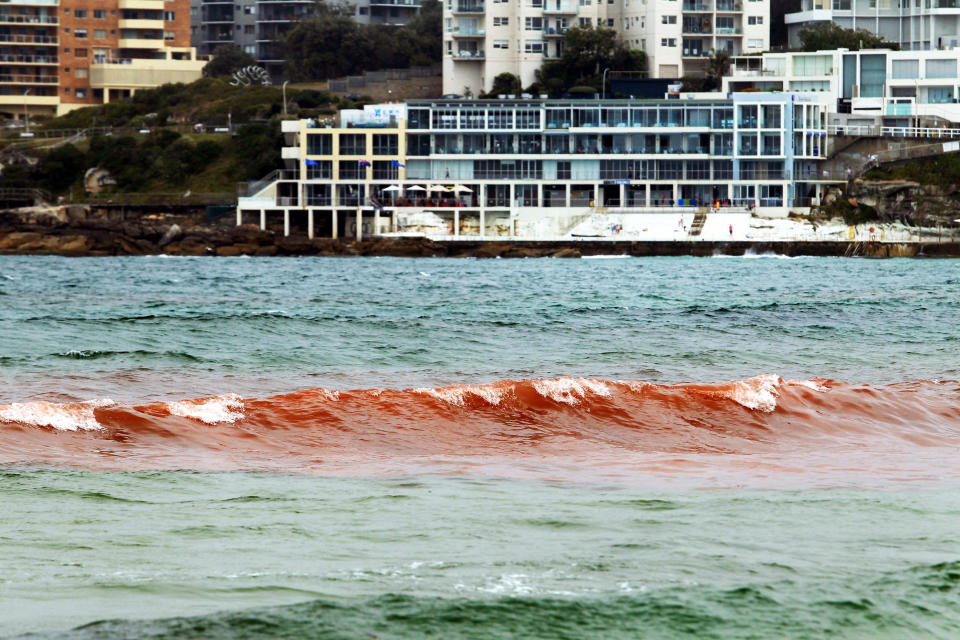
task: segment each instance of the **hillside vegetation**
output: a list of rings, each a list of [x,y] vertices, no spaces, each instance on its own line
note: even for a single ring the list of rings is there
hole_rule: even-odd
[[[54,194],[82,199],[84,174],[91,166],[107,169],[118,184],[111,189],[120,192],[234,192],[237,182],[255,180],[281,166],[280,153],[282,142],[279,124],[283,110],[282,90],[278,87],[233,87],[224,79],[205,78],[188,85],[174,84],[139,92],[129,100],[84,108],[44,122],[37,130],[48,131],[96,128],[100,133],[91,137],[72,137],[58,143],[41,138],[28,145],[17,141],[4,148],[0,188],[40,187]],[[314,90],[293,90],[288,87],[288,113],[313,116],[335,113],[338,108],[351,108],[361,104]],[[199,124],[207,131],[225,126],[230,120],[234,133],[198,133],[193,128]]]

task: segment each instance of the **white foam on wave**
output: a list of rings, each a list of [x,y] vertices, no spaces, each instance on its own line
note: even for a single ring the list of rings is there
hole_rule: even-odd
[[[211,398],[173,402],[167,403],[167,407],[172,415],[200,420],[207,424],[232,423],[242,419],[244,415],[244,405],[240,396],[236,394],[226,394]]]
[[[621,254],[619,255],[590,255],[582,256],[581,259],[586,260],[601,260],[624,259],[631,258],[630,254]]]
[[[804,387],[819,392],[825,392],[830,389],[814,380],[788,380],[785,384]]]
[[[457,385],[452,387],[434,388],[422,388],[414,389],[414,392],[434,397],[453,405],[463,407],[468,396],[474,396],[482,399],[492,406],[499,406],[509,389],[504,389],[486,385]]]
[[[599,380],[580,378],[563,377],[550,379],[541,379],[533,381],[534,389],[543,397],[559,402],[571,405],[578,405],[581,400],[591,393],[600,396],[609,396],[611,392],[608,386]]]
[[[117,404],[112,400],[104,398],[74,403],[56,403],[44,401],[37,401],[0,406],[0,421],[38,426],[49,427],[62,431],[97,430],[102,429],[102,425],[97,422],[94,413],[95,408],[113,406]]]
[[[780,393],[780,387],[783,381],[779,376],[772,374],[763,374],[750,378],[733,382],[729,391],[722,394],[726,397],[749,409],[769,412],[775,411]]]

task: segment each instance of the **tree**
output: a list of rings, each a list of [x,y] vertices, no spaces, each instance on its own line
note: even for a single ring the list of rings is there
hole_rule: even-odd
[[[710,90],[719,90],[722,84],[722,78],[729,74],[731,59],[730,53],[724,49],[720,49],[715,52],[713,56],[709,59],[706,74],[706,80]]]
[[[561,59],[546,61],[536,73],[536,83],[531,87],[534,93],[546,92],[556,96],[573,85],[593,87],[598,93],[602,87],[602,78],[604,70],[619,71],[646,72],[646,55],[643,51],[629,49],[619,40],[616,32],[612,29],[598,28],[589,25],[584,27],[575,27],[568,30],[564,37]]]
[[[486,94],[481,94],[481,97],[486,97],[491,98],[502,94],[507,95],[517,95],[521,93],[522,88],[520,79],[515,75],[508,72],[504,72],[495,76],[491,90]]]
[[[52,150],[40,160],[36,168],[36,172],[45,188],[53,192],[60,192],[66,190],[81,174],[86,168],[86,155],[71,144],[66,144]]]
[[[797,33],[804,51],[832,50],[842,48],[853,50],[882,48],[899,49],[899,45],[885,41],[881,37],[864,30],[845,29],[832,22],[825,21],[808,24]]]
[[[237,46],[232,44],[225,44],[216,48],[213,53],[213,59],[204,66],[202,74],[206,77],[212,77],[229,76],[239,69],[247,66],[256,65],[257,61],[252,55],[245,52]]]

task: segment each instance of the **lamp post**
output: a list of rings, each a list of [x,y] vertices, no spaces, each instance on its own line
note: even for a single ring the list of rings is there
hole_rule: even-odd
[[[23,106],[24,110],[25,133],[29,133],[29,118],[27,104],[26,96],[30,95],[32,88],[27,88],[23,94],[25,98]]]
[[[289,81],[285,79],[282,85],[283,111],[283,115],[286,117],[287,113],[286,87]]]

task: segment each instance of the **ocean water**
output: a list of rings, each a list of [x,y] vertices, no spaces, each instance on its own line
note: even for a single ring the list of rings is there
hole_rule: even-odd
[[[752,257],[560,260],[108,258],[0,257],[0,638],[960,638],[960,261]]]

